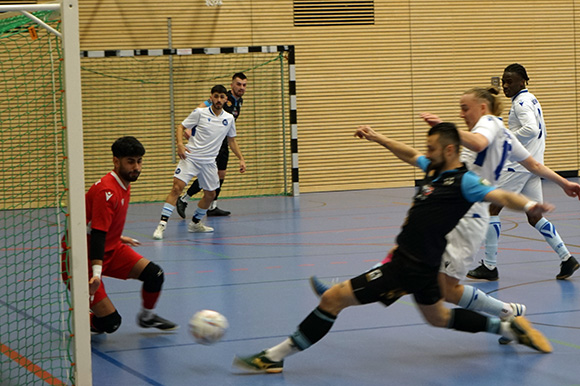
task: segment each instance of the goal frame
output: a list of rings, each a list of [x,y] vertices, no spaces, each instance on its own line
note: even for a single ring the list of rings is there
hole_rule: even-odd
[[[60,11],[62,23],[62,46],[64,75],[63,79],[64,93],[64,122],[66,137],[67,190],[70,255],[75,257],[70,262],[71,273],[70,292],[73,333],[71,337],[73,350],[73,369],[75,386],[92,386],[92,359],[91,355],[88,281],[86,276],[88,271],[86,233],[86,222],[84,192],[84,166],[80,54],[78,0],[62,0],[56,3],[34,4],[0,5],[0,11],[7,11],[19,12],[58,36],[60,34],[28,12],[41,11]]]
[[[290,155],[289,159],[291,174],[288,179],[291,184],[291,194],[295,197],[300,195],[299,184],[298,130],[297,117],[296,67],[295,62],[295,45],[236,46],[232,47],[215,47],[173,48],[170,41],[169,48],[141,49],[109,49],[81,51],[80,56],[84,58],[142,57],[151,57],[168,56],[170,60],[175,56],[231,54],[266,53],[285,53],[288,69],[287,80],[283,75],[282,79],[286,82],[288,93],[287,100],[283,100],[284,108],[288,114],[290,126]],[[173,149],[173,157],[175,157],[175,134],[173,130],[171,137]],[[173,115],[174,108],[171,94],[170,109]],[[170,127],[174,130],[174,117],[172,115]],[[170,90],[172,90],[172,81],[170,80]],[[171,25],[169,21],[168,26],[171,32]]]

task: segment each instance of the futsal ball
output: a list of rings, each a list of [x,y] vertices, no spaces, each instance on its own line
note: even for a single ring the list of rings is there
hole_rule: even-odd
[[[218,312],[211,310],[202,310],[195,313],[189,321],[190,332],[195,340],[197,342],[204,345],[210,345],[219,341],[224,335],[228,327],[228,321],[223,315]]]

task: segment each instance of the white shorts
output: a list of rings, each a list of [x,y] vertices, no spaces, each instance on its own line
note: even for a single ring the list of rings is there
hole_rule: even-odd
[[[464,279],[468,271],[473,265],[475,256],[478,252],[484,240],[489,224],[489,203],[485,202],[478,202],[473,204],[469,211],[465,214],[453,230],[446,235],[447,245],[442,257],[440,272],[460,280]]]
[[[217,166],[215,162],[211,163],[199,163],[193,160],[188,158],[184,159],[180,159],[174,174],[174,177],[184,181],[186,186],[194,176],[198,179],[201,188],[207,191],[215,191],[220,185]]]
[[[503,170],[496,187],[509,191],[522,194],[534,201],[543,202],[543,197],[542,186],[540,177],[530,173],[520,172],[511,172]]]

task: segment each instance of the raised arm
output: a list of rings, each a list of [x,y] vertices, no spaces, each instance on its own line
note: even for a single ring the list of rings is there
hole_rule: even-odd
[[[363,125],[365,126],[359,126],[354,135],[356,137],[378,143],[392,152],[396,156],[403,161],[417,167],[417,160],[422,154],[417,150],[401,142],[394,140],[376,132],[369,126]]]
[[[560,186],[568,196],[573,197],[580,197],[580,185],[567,180],[556,173],[541,163],[536,160],[531,156],[520,162],[527,170],[536,175],[554,182]]]
[[[485,195],[484,200],[495,204],[504,207],[504,206],[514,210],[523,211],[532,215],[537,215],[541,216],[543,213],[552,211],[555,207],[553,205],[545,203],[539,203],[530,200],[526,197],[520,194],[518,194],[501,189],[494,189]]]
[[[489,143],[488,139],[484,135],[463,130],[459,130],[459,134],[462,146],[464,146],[469,149],[478,153],[482,151],[488,147]]]
[[[459,130],[461,145],[471,150],[479,153],[485,149],[489,145],[489,141],[483,135],[476,133],[468,132],[470,131]],[[437,124],[442,122],[441,118],[434,114],[430,113],[421,113],[420,116],[428,125],[432,127]]]

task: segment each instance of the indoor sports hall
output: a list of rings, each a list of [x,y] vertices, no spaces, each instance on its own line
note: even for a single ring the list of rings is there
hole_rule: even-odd
[[[271,197],[223,200],[223,206],[236,213],[234,217],[209,219],[207,223],[215,228],[214,234],[191,234],[185,229],[190,219],[171,218],[164,241],[152,241],[151,234],[158,220],[160,204],[135,204],[131,206],[125,234],[142,241],[139,252],[160,264],[167,273],[158,313],[182,325],[177,332],[155,332],[139,328],[134,321],[140,303],[140,283],[105,279],[108,291],[123,317],[123,326],[114,334],[92,336],[93,379],[96,384],[119,385],[326,385],[551,385],[577,385],[576,370],[580,347],[580,273],[564,281],[554,279],[559,270],[559,259],[537,232],[529,226],[523,214],[507,211],[502,216],[503,225],[498,261],[500,279],[495,282],[464,280],[503,301],[524,303],[528,307],[527,318],[547,336],[554,348],[552,354],[542,354],[520,344],[499,345],[496,336],[483,333],[471,334],[431,327],[424,322],[409,296],[405,296],[389,308],[376,304],[349,308],[340,315],[330,333],[314,346],[285,360],[283,374],[242,375],[231,366],[234,354],[249,355],[274,345],[285,339],[318,303],[307,279],[313,274],[328,280],[345,280],[361,273],[380,261],[391,247],[403,221],[413,193],[411,187],[329,193],[308,193],[296,197]],[[579,203],[550,183],[544,183],[545,200],[556,205],[556,210],[548,215],[574,255],[580,252]],[[187,324],[194,311],[211,308],[227,316],[230,326],[223,340],[212,346],[196,344],[188,332]]]
[[[235,355],[253,355],[286,339],[319,302],[308,281],[312,275],[334,283],[358,275],[382,260],[394,245],[422,173],[379,146],[352,136],[361,124],[424,152],[427,127],[421,113],[432,113],[464,130],[470,130],[462,99],[468,89],[495,87],[504,109],[494,114],[510,127],[510,109],[519,105],[504,89],[506,66],[526,67],[526,75],[514,70],[523,88],[533,95],[534,115],[546,119],[536,139],[545,140],[544,164],[572,182],[580,181],[580,0],[515,1],[349,0],[7,0],[0,8],[0,386],[183,385],[527,385],[577,386],[580,354],[580,270],[566,280],[555,280],[561,266],[558,256],[521,213],[503,210],[498,259],[499,281],[465,279],[461,281],[503,301],[526,304],[528,320],[549,339],[554,353],[541,354],[521,344],[500,345],[496,335],[472,334],[430,327],[407,295],[388,308],[378,304],[350,308],[342,312],[328,335],[306,351],[286,358],[282,374],[245,374],[231,367]],[[139,181],[133,181],[124,235],[141,242],[135,250],[164,269],[164,284],[155,312],[181,326],[174,332],[140,328],[136,318],[141,309],[142,282],[103,277],[109,295],[123,320],[114,334],[91,334],[87,283],[86,192],[115,166],[110,144],[125,136],[136,137],[146,149]],[[161,240],[154,238],[181,154],[179,125],[202,104],[208,109],[216,85],[228,90],[226,103],[235,105],[236,140],[245,159],[245,171],[232,150],[218,205],[232,215],[202,218],[214,233],[189,233],[187,227],[201,194],[190,199],[185,220],[172,212]],[[566,196],[553,182],[543,181],[544,199],[557,207],[545,216],[554,224],[571,254],[580,259],[580,201]],[[194,312],[211,309],[225,315],[230,325],[220,342],[207,346],[195,342],[187,326]],[[239,73],[247,77],[242,101],[231,93]],[[482,247],[472,268],[485,256]]]

